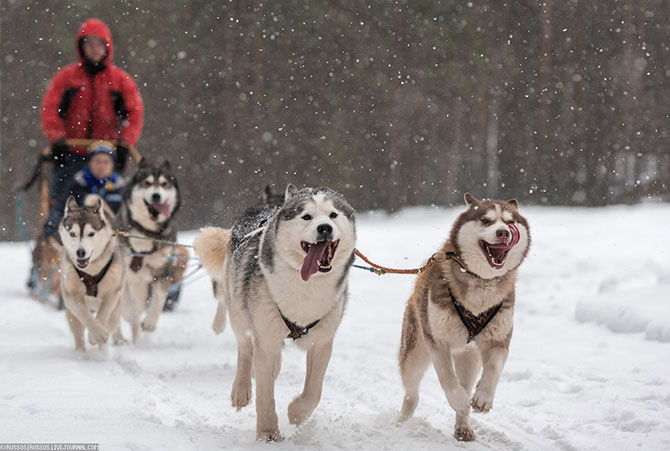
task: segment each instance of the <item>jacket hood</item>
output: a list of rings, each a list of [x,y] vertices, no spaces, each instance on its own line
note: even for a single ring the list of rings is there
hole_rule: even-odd
[[[81,61],[84,61],[85,57],[82,53],[80,42],[83,37],[87,35],[91,35],[99,37],[105,41],[107,49],[107,54],[102,61],[104,63],[111,63],[113,56],[113,49],[110,29],[101,21],[97,19],[89,19],[82,24],[76,36],[75,45]]]

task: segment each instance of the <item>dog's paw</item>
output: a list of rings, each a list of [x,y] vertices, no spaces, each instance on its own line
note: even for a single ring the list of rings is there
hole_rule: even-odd
[[[156,321],[153,321],[149,319],[147,319],[141,323],[141,327],[143,331],[147,332],[151,332],[155,331],[156,327]]]
[[[466,425],[456,427],[453,435],[456,440],[461,441],[475,441],[475,436],[474,432],[471,427]]]
[[[288,408],[288,415],[290,424],[299,425],[309,418],[316,406],[314,402],[310,402],[302,396],[297,396],[290,404]]]
[[[249,404],[251,399],[252,389],[250,380],[243,383],[238,383],[236,380],[233,384],[233,387],[231,393],[232,406],[238,411]]]
[[[474,412],[479,413],[488,413],[492,407],[493,403],[494,394],[487,390],[483,390],[478,387],[470,402]]]
[[[275,430],[266,430],[257,432],[257,440],[267,442],[280,442],[284,440],[280,433],[276,428]]]
[[[109,337],[109,333],[104,329],[104,327],[96,323],[93,327],[89,328],[88,335],[90,345],[102,344],[107,343]]]
[[[113,339],[114,345],[120,346],[129,344],[128,340],[125,339],[121,333],[116,333],[113,335]]]

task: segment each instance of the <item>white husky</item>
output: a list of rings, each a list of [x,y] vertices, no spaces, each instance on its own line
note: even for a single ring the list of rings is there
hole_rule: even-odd
[[[328,188],[297,190],[292,184],[286,188],[286,199],[281,207],[262,206],[250,208],[236,223],[231,234],[221,229],[207,229],[195,240],[196,253],[215,280],[220,302],[214,330],[223,330],[226,306],[238,344],[237,372],[231,394],[233,406],[239,409],[247,405],[251,397],[251,370],[253,365],[256,382],[257,439],[270,441],[281,440],[274,400],[274,381],[279,371],[283,341],[288,337],[307,352],[307,370],[303,392],[290,403],[288,413],[290,423],[299,424],[308,418],[319,403],[324,376],[330,359],[334,336],[343,314],[348,294],[348,273],[354,258],[355,226],[354,211],[341,195]],[[221,248],[228,248],[225,254],[217,253]]]

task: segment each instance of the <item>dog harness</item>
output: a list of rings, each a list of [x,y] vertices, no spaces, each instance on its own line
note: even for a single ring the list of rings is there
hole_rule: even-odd
[[[297,324],[288,319],[281,311],[277,305],[277,307],[279,312],[283,320],[290,332],[286,338],[290,338],[296,340],[306,335],[312,327],[313,328],[320,320],[320,318],[304,327]]]
[[[464,307],[461,303],[457,301],[452,292],[451,294],[452,302],[462,322],[468,331],[468,338],[466,342],[467,343],[471,342],[491,321],[502,307],[502,302],[479,314],[480,315],[475,315]]]
[[[129,222],[132,228],[139,230],[143,234],[155,240],[163,240],[164,238],[163,234],[166,229],[168,225],[168,222],[165,222],[158,232],[151,231],[145,228],[131,217],[130,216]],[[138,272],[142,268],[143,264],[143,256],[136,255],[131,258],[130,269],[134,272]],[[157,250],[157,246],[155,242],[149,254],[154,254]],[[138,254],[130,245],[128,240],[129,246],[133,254]]]
[[[114,259],[114,254],[112,254],[111,258],[102,270],[97,275],[93,276],[80,270],[75,266],[75,269],[81,281],[85,284],[86,290],[86,295],[96,297],[98,293],[98,285],[102,280],[105,276]]]

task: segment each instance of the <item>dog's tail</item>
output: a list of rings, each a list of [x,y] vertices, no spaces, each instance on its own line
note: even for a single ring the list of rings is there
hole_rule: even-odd
[[[214,295],[218,302],[217,310],[213,325],[213,329],[217,335],[224,331],[226,320],[226,307],[223,292],[222,282],[224,277],[224,265],[231,235],[231,229],[225,229],[213,227],[201,228],[201,233],[196,237],[193,243],[195,253],[200,259],[201,264],[208,272],[212,278],[213,290]]]
[[[195,254],[200,258],[200,262],[214,280],[222,280],[224,276],[223,268],[231,235],[231,229],[225,229],[214,227],[205,227],[200,230],[201,233],[196,237],[193,243]]]

